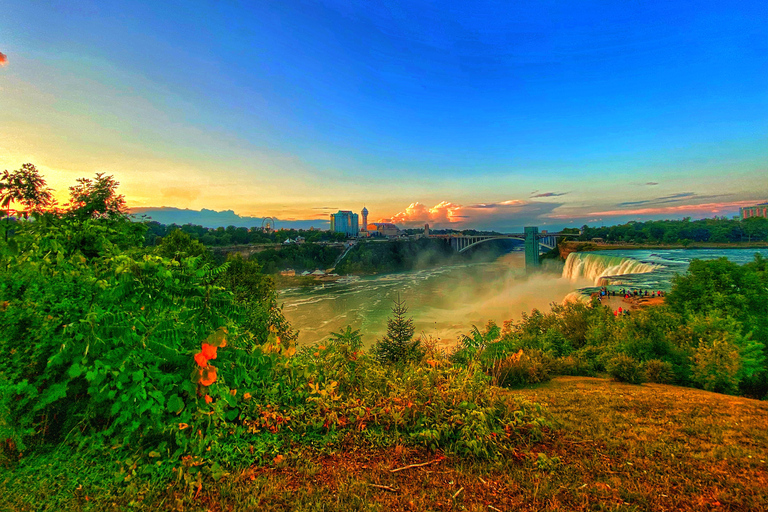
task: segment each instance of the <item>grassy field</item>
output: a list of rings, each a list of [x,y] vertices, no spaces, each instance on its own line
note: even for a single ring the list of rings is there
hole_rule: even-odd
[[[0,510],[248,510],[355,511],[466,510],[470,511],[525,510],[706,510],[733,511],[768,510],[768,403],[685,388],[652,384],[633,386],[596,378],[562,377],[537,388],[514,391],[545,405],[562,425],[538,445],[520,447],[520,452],[502,461],[480,463],[402,447],[386,450],[356,449],[353,445],[330,453],[291,452],[264,467],[254,467],[216,482],[203,483],[194,497],[181,492],[174,484],[134,485],[130,494],[94,484],[78,484],[77,474],[59,467],[57,482],[46,482],[46,471],[0,469]]]

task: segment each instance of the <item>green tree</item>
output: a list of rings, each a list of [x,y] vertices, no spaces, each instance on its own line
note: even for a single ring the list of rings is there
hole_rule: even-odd
[[[81,219],[90,218],[111,218],[122,217],[126,215],[125,201],[124,196],[117,193],[118,182],[112,176],[108,176],[102,173],[97,173],[95,179],[83,178],[77,179],[77,185],[70,187],[70,205],[69,214]]]
[[[212,261],[212,255],[203,244],[185,232],[180,229],[174,229],[164,236],[156,249],[157,254],[166,258],[178,261],[185,257],[192,257],[203,256],[205,261]]]
[[[384,363],[403,363],[420,359],[423,354],[420,339],[413,340],[415,329],[413,319],[406,316],[408,308],[398,294],[397,299],[393,300],[392,315],[387,321],[387,334],[373,346],[372,353],[375,358]]]
[[[6,226],[5,239],[8,240],[8,231],[7,226],[10,221],[12,203],[19,203],[25,207],[24,215],[34,212],[39,212],[54,203],[50,189],[46,188],[46,183],[34,165],[30,163],[24,163],[22,168],[11,172],[4,170],[0,182],[0,206],[6,210]]]

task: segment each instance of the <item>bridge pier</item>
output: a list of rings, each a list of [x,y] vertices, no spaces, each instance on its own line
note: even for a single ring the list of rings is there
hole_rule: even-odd
[[[539,242],[538,227],[524,227],[525,241],[525,260],[526,270],[538,267],[540,265],[539,252]]]
[[[489,240],[504,239],[514,239],[524,241],[525,246],[525,261],[526,269],[533,269],[540,266],[540,253],[541,247],[549,249],[556,248],[558,237],[565,236],[563,233],[549,233],[539,234],[538,227],[524,227],[524,233],[489,235],[431,235],[432,238],[437,237],[444,238],[450,245],[453,250],[457,252],[462,252],[478,244]]]

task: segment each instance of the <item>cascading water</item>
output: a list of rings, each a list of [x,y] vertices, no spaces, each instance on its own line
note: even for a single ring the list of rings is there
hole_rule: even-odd
[[[580,278],[585,278],[593,281],[596,287],[602,284],[602,279],[606,277],[633,274],[649,273],[660,267],[656,265],[646,263],[630,258],[598,254],[573,252],[569,254],[563,269],[562,277],[574,282]]]

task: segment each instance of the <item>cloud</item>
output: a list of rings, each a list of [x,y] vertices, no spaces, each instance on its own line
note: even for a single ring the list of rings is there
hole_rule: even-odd
[[[167,187],[159,190],[164,202],[170,202],[180,200],[180,201],[189,203],[200,197],[202,191],[200,187],[188,186],[183,187]]]
[[[617,206],[621,207],[626,206],[637,206],[647,204],[661,204],[681,201],[685,199],[689,199],[697,196],[695,193],[689,192],[680,193],[649,200],[634,201],[618,203]],[[710,197],[717,197],[715,196],[707,196]],[[703,197],[699,197],[701,200]]]
[[[7,65],[8,61],[7,56],[1,52],[0,53],[0,67]]]
[[[659,184],[658,182],[647,182],[643,185],[650,186],[655,186]]]
[[[410,226],[419,224],[428,223],[435,225],[448,225],[460,221],[459,213],[463,206],[445,201],[443,201],[430,208],[423,204],[418,202],[413,202],[403,211],[396,214],[389,219],[384,219],[390,222]]]
[[[536,194],[535,192],[529,197],[534,198],[555,197],[557,197],[562,196],[567,194],[567,192],[563,193],[550,192],[540,193]]]
[[[632,209],[610,210],[590,213],[591,216],[614,216],[637,215],[648,216],[671,215],[695,215],[703,217],[722,212],[731,213],[737,212],[739,207],[746,206],[754,204],[754,201],[737,201],[735,202],[715,202],[700,204],[693,204],[669,206],[649,207]]]
[[[549,222],[551,212],[562,204],[517,200],[507,200],[498,202],[463,205],[444,200],[431,208],[419,202],[411,203],[406,209],[385,220],[399,225],[403,227],[416,227],[428,223],[434,228],[447,228],[462,229],[467,228],[513,232],[521,231],[525,225],[541,225]]]

